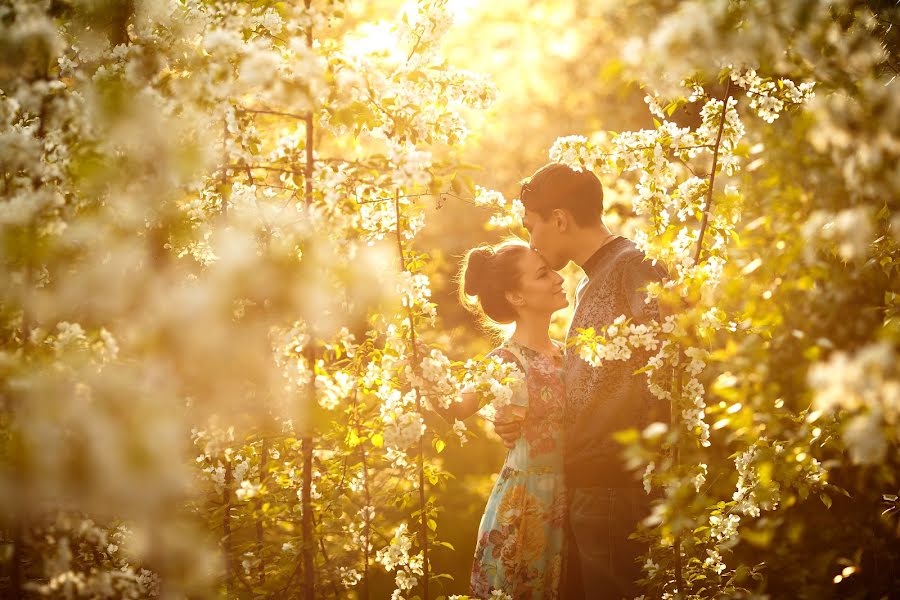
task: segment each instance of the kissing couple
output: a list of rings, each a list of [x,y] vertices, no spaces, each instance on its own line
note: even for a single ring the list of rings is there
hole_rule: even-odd
[[[510,450],[487,503],[480,525],[470,584],[472,597],[488,598],[497,593],[528,600],[632,598],[640,593],[635,583],[640,577],[639,559],[647,546],[629,537],[650,510],[650,499],[637,478],[625,468],[614,433],[628,428],[642,429],[654,421],[669,422],[669,406],[650,395],[646,375],[634,373],[646,364],[647,357],[637,351],[626,361],[608,361],[594,369],[563,343],[550,338],[549,329],[552,313],[569,306],[558,271],[574,260],[586,273],[577,288],[568,338],[584,327],[599,330],[623,315],[637,323],[659,318],[659,306],[643,291],[648,283],[662,280],[666,271],[654,264],[630,240],[610,232],[603,221],[603,186],[591,171],[576,171],[560,163],[548,163],[523,182],[520,197],[525,209],[523,224],[530,236],[530,245],[515,241],[473,248],[464,256],[459,277],[461,302],[485,325],[514,324],[514,332],[488,355],[513,363],[525,374],[525,383],[516,390],[510,406],[500,410],[493,427]],[[478,410],[478,399],[469,393],[454,409],[456,416],[465,417]]]

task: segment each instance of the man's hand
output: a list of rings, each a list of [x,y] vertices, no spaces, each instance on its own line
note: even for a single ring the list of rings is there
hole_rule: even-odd
[[[522,431],[522,425],[524,418],[524,409],[521,407],[509,406],[499,410],[493,423],[494,430],[501,439],[507,448],[513,448],[517,440],[521,437]]]

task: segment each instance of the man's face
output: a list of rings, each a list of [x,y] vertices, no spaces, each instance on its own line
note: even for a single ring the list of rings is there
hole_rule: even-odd
[[[570,258],[563,249],[563,237],[564,233],[560,231],[557,222],[552,213],[545,221],[539,214],[526,208],[523,219],[523,225],[529,233],[531,247],[541,254],[547,262],[551,269],[557,271],[566,266]]]

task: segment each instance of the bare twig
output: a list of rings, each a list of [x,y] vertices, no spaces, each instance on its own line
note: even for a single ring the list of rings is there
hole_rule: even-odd
[[[265,109],[245,108],[237,108],[237,112],[251,114],[263,114],[288,117],[300,120],[305,120],[309,115],[309,113],[303,113],[301,114]]]

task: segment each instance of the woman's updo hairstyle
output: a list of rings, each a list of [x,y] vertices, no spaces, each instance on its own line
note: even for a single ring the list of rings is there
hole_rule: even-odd
[[[492,246],[484,245],[473,248],[467,252],[462,261],[458,278],[460,303],[469,311],[477,316],[482,325],[490,329],[495,329],[497,325],[512,323],[517,318],[517,313],[506,297],[506,292],[514,291],[519,288],[521,275],[518,260],[531,249],[524,242],[510,240]]]

